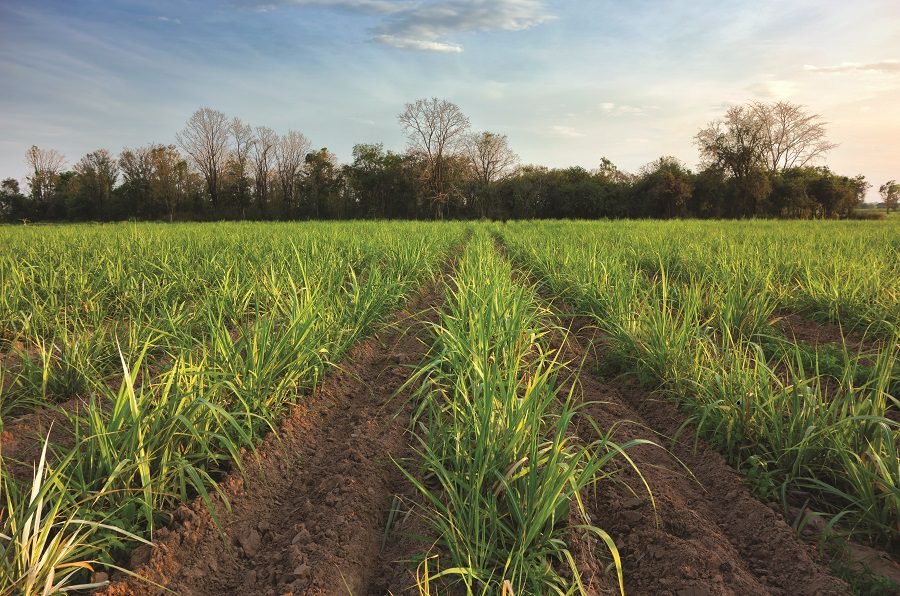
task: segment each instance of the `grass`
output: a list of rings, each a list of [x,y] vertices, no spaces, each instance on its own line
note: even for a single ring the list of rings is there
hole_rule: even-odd
[[[896,411],[898,338],[888,339],[877,354],[851,356],[847,350],[840,370],[809,369],[809,350],[787,347],[769,321],[776,305],[791,302],[782,296],[777,272],[791,269],[791,260],[754,270],[744,256],[749,250],[740,235],[755,227],[745,223],[735,239],[726,241],[719,252],[708,251],[709,259],[684,258],[700,246],[689,239],[703,226],[685,223],[689,240],[659,237],[648,224],[630,224],[641,229],[640,244],[621,235],[595,237],[599,227],[575,223],[504,227],[504,236],[516,258],[537,270],[549,287],[596,320],[615,367],[678,401],[702,437],[720,449],[734,466],[744,473],[762,498],[789,500],[810,493],[821,510],[840,522],[833,528],[886,547],[896,542],[900,521],[897,448],[900,432]],[[889,279],[898,279],[889,268],[855,287],[859,296],[868,283],[882,284],[887,293],[846,316],[851,320],[868,320],[870,325],[888,321],[897,304]],[[834,304],[857,304],[839,289]],[[880,335],[889,333],[893,322],[878,327]],[[836,317],[844,316],[844,307],[827,310]],[[767,356],[762,345],[781,345]],[[824,350],[823,359],[834,355]],[[839,288],[858,282],[852,279]]]
[[[547,311],[538,306],[534,289],[514,282],[511,266],[495,251],[492,238],[483,232],[471,242],[446,288],[447,305],[434,329],[433,350],[412,381],[420,385],[420,405],[415,417],[418,463],[405,471],[426,503],[423,513],[437,539],[435,551],[423,555],[420,590],[428,594],[437,584],[455,586],[469,594],[586,593],[569,544],[574,533],[588,532],[599,538],[611,552],[621,590],[623,585],[621,560],[614,542],[606,532],[592,523],[579,494],[606,476],[610,460],[639,441],[617,446],[607,434],[586,445],[568,432],[576,416],[584,416],[573,388],[565,392],[559,379],[564,367],[559,354],[549,347],[548,334],[563,330],[552,328]]]
[[[102,587],[105,583],[77,582],[78,577],[100,565],[110,565],[104,549],[109,542],[101,536],[112,536],[140,542],[144,540],[102,520],[83,519],[78,516],[84,506],[68,488],[59,467],[52,470],[47,460],[48,442],[45,441],[30,484],[22,489],[0,465],[0,491],[4,499],[0,507],[0,594],[20,594],[26,596],[47,596],[63,591],[80,590]],[[64,467],[71,455],[58,463]]]
[[[452,227],[440,236],[422,233],[427,224],[401,223],[371,227],[355,224],[272,226],[222,224],[218,226],[66,226],[51,241],[70,260],[49,272],[58,255],[31,250],[21,259],[1,261],[7,274],[20,280],[30,275],[32,285],[4,295],[3,328],[44,347],[33,374],[28,359],[16,372],[6,412],[26,410],[25,403],[50,405],[75,393],[87,405],[67,410],[63,444],[51,445],[55,484],[69,496],[74,518],[98,525],[78,542],[111,554],[102,563],[114,564],[139,540],[151,539],[156,528],[166,524],[178,503],[199,496],[212,510],[216,497],[227,505],[215,482],[228,469],[240,470],[243,449],[252,452],[256,442],[273,429],[290,404],[301,398],[344,353],[431,275],[450,247],[462,237],[463,226]],[[83,582],[88,571],[81,567],[65,577],[67,583]],[[50,390],[64,379],[75,379],[70,391]],[[85,345],[83,329],[98,325]],[[166,238],[168,252],[152,242]],[[10,488],[21,481],[6,475]],[[30,235],[32,230],[14,229],[15,234]],[[27,318],[19,316],[25,309],[34,309]],[[84,239],[69,234],[84,231]],[[42,384],[24,382],[40,378]]]
[[[254,447],[352,346],[435,272],[469,228],[476,230],[445,288],[446,304],[433,328],[431,352],[412,380],[419,389],[414,429],[418,458],[404,464],[437,542],[422,558],[418,576],[423,594],[455,589],[471,594],[578,593],[583,590],[573,558],[573,537],[589,532],[607,547],[621,587],[623,570],[613,540],[592,522],[579,497],[611,473],[613,460],[634,444],[616,445],[605,428],[587,442],[572,434],[572,421],[587,418],[576,387],[566,382],[572,367],[554,347],[565,333],[492,242],[500,235],[516,265],[531,270],[543,286],[592,318],[604,336],[604,370],[632,376],[678,403],[701,437],[719,449],[762,499],[804,504],[829,520],[831,534],[893,550],[900,535],[900,327],[900,238],[895,217],[881,221],[813,222],[524,222],[501,225],[414,222],[151,224],[2,227],[0,249],[0,430],[34,409],[67,403],[61,444],[47,444],[32,477],[12,476],[9,461],[0,462],[0,592],[42,593],[90,582],[90,571],[110,567],[167,523],[178,503],[191,498],[226,504],[216,482],[252,454]],[[774,322],[783,311],[866,338],[863,347],[846,341],[814,346],[788,338]]]

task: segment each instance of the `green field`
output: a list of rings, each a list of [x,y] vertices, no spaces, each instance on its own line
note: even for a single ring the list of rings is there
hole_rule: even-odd
[[[419,518],[422,547],[404,564],[416,578],[409,591],[515,594],[588,593],[592,581],[615,593],[638,581],[629,547],[591,511],[619,478],[636,477],[634,496],[667,518],[642,453],[676,451],[672,439],[710,445],[740,476],[758,504],[774,504],[799,535],[818,522],[826,531],[807,540],[841,539],[891,553],[900,543],[900,220],[877,221],[776,222],[658,221],[467,223],[457,222],[129,224],[0,227],[0,492],[0,593],[40,594],[107,580],[102,573],[129,568],[129,552],[181,523],[175,514],[182,502],[201,503],[219,528],[224,479],[242,475],[246,456],[300,404],[314,404],[321,379],[340,374],[354,344],[386,329],[385,323],[426,286],[437,288],[434,317],[413,313],[425,329],[426,356],[404,373],[412,410],[398,420],[409,428],[410,453],[383,453],[393,471],[401,470],[409,488],[373,530],[386,546],[401,508]],[[625,437],[614,414],[607,425],[573,379],[581,375],[673,404],[679,413],[676,438],[650,428]],[[598,544],[587,564],[577,550],[589,539]],[[573,320],[593,329],[592,343],[575,334]],[[570,340],[596,356],[577,358],[565,347]]]

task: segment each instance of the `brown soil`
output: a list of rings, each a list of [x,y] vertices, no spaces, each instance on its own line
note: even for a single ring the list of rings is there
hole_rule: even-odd
[[[221,482],[231,506],[215,505],[224,537],[199,499],[178,509],[174,527],[156,532],[155,548],[141,547],[134,552],[130,567],[143,576],[179,594],[414,594],[412,568],[401,560],[424,550],[410,535],[423,530],[415,514],[400,518],[385,548],[381,549],[387,519],[397,494],[415,498],[393,460],[410,454],[408,392],[397,393],[428,349],[423,338],[441,300],[439,284],[431,284],[374,339],[360,342],[336,371],[283,422],[277,436],[270,436],[244,463],[246,481],[234,473]],[[619,444],[634,438],[649,438],[663,447],[641,446],[627,451],[654,492],[655,512],[638,475],[622,459],[615,480],[603,480],[583,498],[593,523],[610,533],[622,554],[626,593],[693,595],[748,594],[843,594],[847,588],[815,563],[810,547],[802,542],[779,514],[756,499],[720,455],[703,442],[693,443],[693,427],[685,427],[674,446],[670,437],[677,434],[685,418],[670,403],[623,382],[607,383],[577,364],[595,364],[599,357],[588,320],[578,318],[563,350],[573,362],[573,376],[589,405],[584,410],[604,429],[615,428],[614,438]],[[619,593],[602,542],[581,534],[573,536],[573,551],[591,594]],[[104,593],[111,595],[163,593],[158,587],[121,576]],[[594,428],[582,419],[573,431],[586,441],[595,439]]]
[[[71,427],[67,415],[87,407],[87,398],[83,396],[76,396],[52,407],[39,407],[32,411],[17,418],[8,425],[0,435],[0,452],[4,459],[4,464],[14,477],[21,479],[32,479],[34,464],[39,458],[45,441],[49,435],[51,443],[68,447],[73,445]]]
[[[681,429],[684,418],[671,404],[629,384],[608,385],[581,367],[576,378],[588,403],[585,411],[604,429],[616,428],[612,438],[620,444],[632,439],[647,438],[661,446],[637,446],[627,451],[649,485],[656,503],[655,513],[641,479],[624,460],[615,481],[603,481],[585,500],[592,522],[610,533],[622,554],[626,594],[845,594],[847,588],[813,561],[809,545],[803,543],[780,515],[754,497],[743,483],[741,476],[702,440],[695,444],[692,426]],[[585,555],[583,540],[578,563],[586,570],[593,593],[608,591],[614,580],[598,565],[596,557]],[[566,353],[576,363],[582,362],[585,346],[592,346],[592,329],[586,320],[576,320]],[[581,424],[578,432],[586,441],[597,437],[589,424]],[[594,353],[583,358],[588,366],[597,363]],[[592,545],[599,555],[603,546]],[[678,442],[671,440],[681,430]]]
[[[375,585],[383,582],[379,552],[394,494],[403,490],[403,477],[392,458],[408,454],[409,405],[406,392],[397,393],[428,349],[421,339],[441,297],[440,287],[432,283],[375,338],[358,343],[341,366],[283,422],[277,437],[270,435],[259,448],[258,458],[247,457],[245,464],[246,482],[234,474],[223,482],[232,510],[216,505],[225,540],[200,502],[178,509],[176,528],[156,532],[154,549],[137,548],[130,566],[143,576],[180,594],[366,594]],[[158,588],[129,579],[114,584],[105,592],[110,595],[159,593]]]
[[[570,320],[566,342],[554,342],[570,365],[571,376],[566,383],[574,383],[586,406],[582,411],[605,432],[614,429],[611,439],[620,445],[635,439],[648,439],[660,446],[640,445],[626,451],[639,473],[619,456],[620,468],[612,479],[599,482],[583,499],[592,523],[610,534],[621,554],[626,594],[716,595],[737,594],[845,594],[848,588],[814,561],[813,549],[802,541],[777,511],[759,501],[745,485],[741,476],[713,449],[702,440],[695,441],[695,427],[685,424],[685,417],[669,402],[627,382],[607,383],[587,369],[598,368],[606,348],[591,318],[571,316],[572,309],[560,299],[550,300],[562,319]],[[610,570],[611,557],[602,542],[588,533],[577,533],[572,538],[574,555],[589,594],[618,593],[617,578]],[[595,428],[583,416],[575,431],[585,443],[597,439]],[[498,241],[498,249],[505,253],[505,247]],[[651,500],[644,481],[654,496]]]
[[[774,326],[781,329],[788,338],[808,343],[814,346],[825,343],[845,344],[852,350],[857,351],[872,352],[878,350],[883,342],[870,338],[865,338],[857,333],[849,332],[834,324],[826,324],[815,322],[795,313],[778,312],[772,322]]]

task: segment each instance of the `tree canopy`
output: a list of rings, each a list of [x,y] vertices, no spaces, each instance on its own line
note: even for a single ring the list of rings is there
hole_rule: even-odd
[[[350,163],[341,164],[327,148],[314,149],[304,133],[292,129],[280,134],[264,125],[255,127],[208,107],[198,109],[176,135],[177,144],[153,144],[123,150],[117,158],[103,148],[88,153],[67,170],[65,157],[56,150],[31,147],[26,153],[27,193],[14,178],[0,184],[0,218],[6,221],[62,220],[181,219],[509,218],[724,217],[840,218],[851,216],[870,185],[862,176],[849,177],[834,173],[823,164],[825,154],[835,145],[827,139],[823,118],[796,104],[754,102],[729,108],[722,118],[700,129],[695,138],[699,153],[699,168],[696,172],[674,157],[663,156],[628,174],[603,156],[592,171],[581,167],[551,168],[521,163],[506,134],[495,131],[471,132],[469,120],[458,105],[437,97],[408,103],[397,119],[409,142],[405,152],[394,152],[375,142],[355,145]],[[890,210],[900,201],[900,185],[891,180],[880,187],[881,196]]]

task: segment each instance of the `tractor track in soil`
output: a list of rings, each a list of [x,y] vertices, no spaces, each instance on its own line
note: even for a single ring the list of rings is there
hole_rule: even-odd
[[[199,499],[176,510],[177,525],[154,535],[155,548],[139,547],[133,555],[130,567],[144,577],[181,595],[259,594],[365,594],[384,581],[381,572],[387,566],[380,555],[386,521],[396,493],[404,491],[405,479],[394,460],[410,453],[408,391],[398,392],[429,349],[423,338],[429,322],[434,321],[443,298],[440,275],[416,295],[372,338],[359,342],[337,368],[282,422],[278,435],[266,437],[255,455],[248,454],[244,462],[246,482],[234,473],[221,483],[231,505],[230,511],[217,501],[216,508],[225,539]],[[130,579],[115,582],[103,593],[111,595],[162,593],[148,583]]]
[[[573,317],[567,342],[562,348],[566,360],[573,362],[571,382],[576,382],[586,404],[585,411],[604,430],[616,427],[612,439],[620,444],[633,439],[650,439],[660,446],[639,445],[627,451],[651,489],[656,505],[655,512],[641,478],[624,462],[612,481],[603,481],[583,500],[593,523],[611,534],[622,556],[626,594],[671,594],[679,596],[741,594],[845,594],[848,588],[814,561],[813,550],[798,537],[781,515],[757,499],[745,485],[741,476],[713,449],[703,441],[694,441],[694,427],[684,424],[684,416],[668,401],[628,382],[608,383],[586,369],[600,362],[591,321],[585,317]],[[590,593],[608,593],[615,580],[588,551],[604,548],[581,540],[576,548]],[[586,442],[597,437],[593,428],[582,421],[576,431]]]

